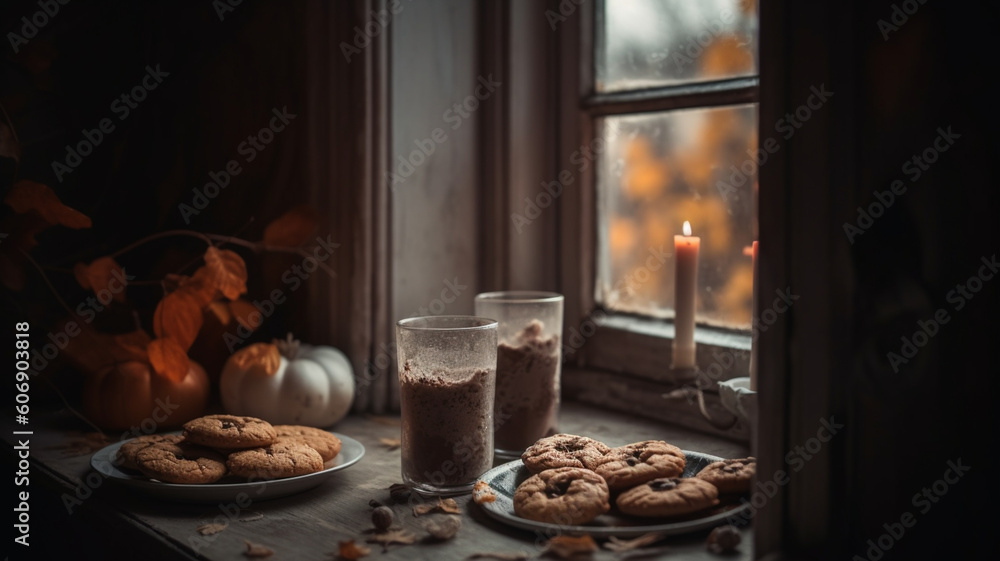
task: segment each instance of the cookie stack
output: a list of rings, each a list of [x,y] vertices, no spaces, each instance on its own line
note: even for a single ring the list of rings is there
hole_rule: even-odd
[[[514,493],[514,511],[519,516],[536,521],[566,525],[584,524],[611,509],[611,497],[615,497],[614,504],[621,513],[641,517],[668,517],[693,513],[717,505],[719,494],[748,492],[756,467],[755,458],[726,460],[710,464],[693,477],[682,477],[686,463],[685,456],[679,448],[663,441],[649,440],[612,448],[599,441],[583,436],[560,434],[540,439],[523,453],[522,462],[533,475],[520,484]]]
[[[136,470],[151,478],[169,483],[188,484],[214,483],[227,476],[254,481],[275,479],[310,474],[324,469],[324,463],[333,459],[340,453],[341,441],[331,433],[317,428],[293,425],[272,425],[266,421],[252,417],[228,415],[209,415],[185,423],[183,435],[146,435],[128,441],[119,448],[116,459],[123,468]]]

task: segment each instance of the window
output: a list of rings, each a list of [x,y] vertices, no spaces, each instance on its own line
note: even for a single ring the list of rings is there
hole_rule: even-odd
[[[695,235],[702,237],[699,265],[698,320],[699,366],[719,347],[735,352],[723,378],[746,375],[752,303],[752,265],[749,248],[756,237],[758,17],[754,0],[631,0],[627,2],[596,2],[580,27],[576,54],[583,62],[576,74],[580,105],[575,117],[578,142],[593,153],[593,165],[580,170],[586,191],[581,194],[581,230],[578,271],[594,280],[581,293],[583,318],[599,313],[598,333],[588,342],[582,364],[665,381],[670,346],[674,293],[673,235],[681,233],[683,221],[690,221]],[[621,352],[622,341],[630,342],[626,355]],[[563,58],[573,53],[564,47]]]

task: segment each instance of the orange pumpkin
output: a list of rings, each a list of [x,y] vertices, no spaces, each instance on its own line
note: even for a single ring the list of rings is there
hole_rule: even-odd
[[[145,433],[178,427],[187,421],[202,415],[207,404],[209,393],[209,380],[203,368],[191,360],[189,371],[183,380],[176,382],[155,373],[148,363],[136,361],[126,361],[117,363],[98,372],[87,376],[83,392],[84,414],[102,429],[117,430],[139,429]]]

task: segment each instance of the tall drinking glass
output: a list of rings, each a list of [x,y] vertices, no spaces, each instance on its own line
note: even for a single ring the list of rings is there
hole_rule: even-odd
[[[495,318],[499,321],[498,334],[497,375],[494,420],[494,445],[497,456],[505,458],[519,457],[524,450],[540,438],[558,433],[557,424],[560,399],[561,347],[564,297],[558,293],[527,291],[479,293],[475,299],[475,313],[479,316]]]
[[[495,320],[469,316],[433,316],[404,319],[396,324],[402,429],[401,453],[403,482],[413,490],[424,495],[451,495],[469,492],[479,477],[491,467],[493,455],[493,420],[497,351],[497,324]]]

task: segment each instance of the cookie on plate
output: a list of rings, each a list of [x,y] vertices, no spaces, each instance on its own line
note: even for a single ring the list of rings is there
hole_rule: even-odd
[[[679,448],[663,441],[649,440],[626,445],[612,449],[597,461],[592,469],[606,480],[611,491],[627,489],[654,479],[678,477],[683,473],[686,463],[684,454]]]
[[[297,476],[321,471],[324,467],[322,458],[316,450],[299,440],[287,437],[280,437],[272,444],[262,447],[233,452],[229,455],[226,464],[231,474],[253,480],[266,480]]]
[[[523,453],[521,458],[525,466],[531,473],[536,474],[545,470],[563,467],[583,468],[591,470],[598,460],[611,449],[602,442],[586,437],[567,434],[557,434],[538,440]]]
[[[530,477],[520,484],[515,491],[513,498],[515,514],[523,518],[543,522],[565,525],[585,524],[610,509],[608,488],[603,478],[589,470],[573,467],[561,467],[543,471]]]
[[[752,457],[738,459],[728,459],[710,464],[701,470],[695,477],[702,479],[716,486],[720,493],[746,493],[750,491],[751,483],[756,471],[756,459]]]
[[[168,444],[175,444],[181,441],[182,437],[178,435],[149,434],[136,437],[125,442],[118,449],[115,460],[118,465],[127,469],[136,470],[140,470],[135,461],[136,454],[140,451],[152,445],[165,443]]]
[[[188,484],[199,484],[212,483],[222,478],[226,473],[225,458],[215,451],[186,442],[162,443],[154,444],[138,451],[135,455],[135,463],[144,475],[167,483]]]
[[[289,437],[303,442],[317,451],[325,462],[335,458],[340,452],[342,443],[339,438],[327,431],[309,426],[289,425],[275,425],[274,428],[278,437]]]
[[[616,504],[619,510],[626,514],[643,517],[665,517],[686,514],[702,510],[718,504],[718,491],[711,483],[697,478],[660,478],[642,484],[627,490],[617,497]]]
[[[277,437],[275,430],[271,424],[263,420],[253,417],[229,415],[209,415],[192,420],[184,424],[184,431],[183,436],[186,441],[221,450],[234,450],[266,446],[274,442]]]

